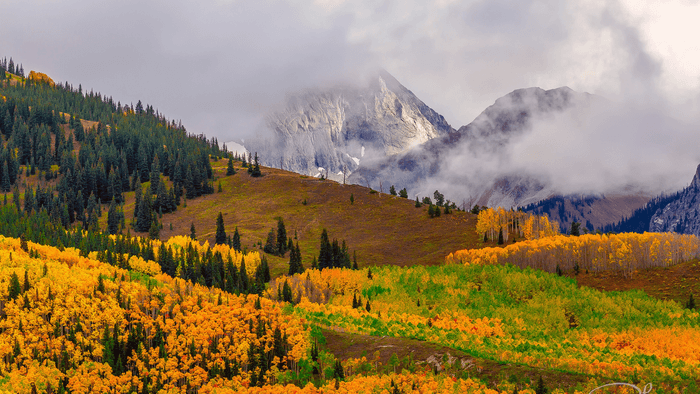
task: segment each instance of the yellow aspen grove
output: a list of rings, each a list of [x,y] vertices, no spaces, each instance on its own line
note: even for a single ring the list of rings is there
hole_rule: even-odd
[[[627,233],[606,235],[600,234],[589,234],[576,237],[558,235],[542,236],[553,233],[552,226],[546,219],[542,220],[531,216],[526,219],[524,227],[529,228],[531,222],[537,222],[539,227],[533,226],[532,231],[541,234],[538,238],[509,245],[504,248],[490,248],[461,250],[446,256],[446,263],[477,264],[513,264],[522,268],[529,267],[555,273],[557,265],[563,270],[572,270],[576,267],[581,270],[596,272],[609,270],[622,272],[629,277],[634,270],[662,266],[667,266],[696,258],[700,252],[700,240],[696,236],[671,233]]]
[[[557,235],[559,234],[559,224],[555,221],[550,221],[547,216],[537,216],[520,211],[508,210],[500,207],[496,209],[489,208],[480,212],[477,219],[476,231],[479,236],[485,236],[491,240],[495,240],[502,228],[504,241],[508,241],[511,235],[515,235],[529,240]]]

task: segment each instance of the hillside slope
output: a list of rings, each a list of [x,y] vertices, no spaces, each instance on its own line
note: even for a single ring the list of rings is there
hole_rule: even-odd
[[[293,238],[296,233],[300,247],[304,267],[309,268],[314,257],[318,257],[321,232],[325,227],[331,239],[345,240],[351,253],[356,252],[359,266],[390,265],[442,264],[445,256],[455,250],[480,245],[475,232],[476,215],[458,211],[432,219],[427,215],[427,207],[415,208],[415,201],[377,192],[358,185],[345,185],[272,168],[262,167],[263,177],[253,178],[236,162],[237,174],[225,177],[226,160],[212,162],[216,189],[221,184],[222,192],[200,197],[181,205],[176,212],[163,215],[160,239],[166,239],[172,235],[189,235],[191,223],[195,224],[198,240],[214,242],[216,216],[222,211],[226,232],[230,234],[238,227],[244,248],[262,248],[271,228],[277,228],[277,218],[282,217],[288,236]],[[273,275],[285,272],[288,259],[270,256]],[[126,194],[125,214],[128,220],[133,214],[133,193]]]

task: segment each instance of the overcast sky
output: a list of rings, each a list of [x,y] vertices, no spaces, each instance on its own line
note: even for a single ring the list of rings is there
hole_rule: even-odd
[[[566,85],[578,91],[656,101],[660,105],[683,109],[678,116],[695,116],[700,70],[699,24],[700,6],[695,1],[667,1],[641,7],[638,1],[514,1],[494,0],[472,1],[350,1],[334,0],[300,1],[165,0],[161,1],[4,0],[0,17],[0,56],[11,56],[29,69],[45,72],[55,79],[105,93],[126,104],[140,100],[154,106],[170,118],[181,119],[189,131],[229,140],[245,134],[266,110],[283,100],[286,92],[331,83],[339,79],[352,79],[366,70],[382,66],[456,128],[468,123],[497,98],[517,88],[533,86],[552,88]]]
[[[673,177],[670,189],[688,184],[700,157],[700,137],[696,125],[700,125],[700,44],[700,6],[697,1],[638,2],[634,0],[528,1],[377,0],[257,1],[213,0],[192,1],[176,0],[145,1],[141,0],[11,0],[2,2],[0,17],[0,56],[11,56],[28,70],[42,71],[58,81],[66,81],[106,94],[123,103],[147,102],[171,119],[180,119],[190,132],[215,136],[222,142],[241,139],[253,131],[264,114],[283,102],[286,94],[300,89],[356,80],[369,71],[384,68],[456,128],[468,123],[498,98],[518,88],[537,86],[547,89],[568,86],[576,91],[596,93],[623,105],[624,116],[588,130],[583,138],[544,127],[512,155],[515,167],[545,167],[551,178],[565,180],[595,159],[600,163],[581,179],[601,180],[599,167],[611,172],[625,164],[626,171],[617,175],[623,182],[652,168],[653,177]],[[532,144],[541,144],[541,136],[559,147],[531,162]],[[674,117],[688,125],[669,132],[667,116]],[[660,121],[638,121],[640,112]],[[573,169],[553,163],[579,163]],[[601,140],[609,145],[600,151]]]

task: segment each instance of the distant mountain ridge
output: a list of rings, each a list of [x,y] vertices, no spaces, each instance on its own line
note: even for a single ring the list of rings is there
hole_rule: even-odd
[[[444,118],[425,104],[386,71],[380,71],[361,86],[340,85],[331,89],[311,89],[288,98],[285,110],[270,113],[266,119],[267,127],[272,133],[272,137],[251,139],[245,143],[246,150],[259,152],[263,164],[309,175],[326,175],[330,178],[339,179],[357,169],[362,161],[399,154],[412,147],[454,131]]]
[[[511,145],[530,133],[539,121],[566,114],[570,110],[602,102],[602,97],[575,91],[566,86],[548,90],[536,87],[515,90],[497,99],[471,122],[457,129],[452,128],[442,116],[428,106],[387,72],[381,71],[361,85],[340,85],[330,89],[310,89],[289,97],[284,110],[273,112],[267,118],[268,137],[245,141],[245,148],[251,152],[258,152],[263,164],[312,176],[323,176],[386,191],[390,185],[407,189],[411,198],[417,195],[432,195],[433,190],[451,189],[447,195],[460,205],[502,206],[507,208],[532,204],[562,194],[545,176],[509,165],[509,150]],[[629,200],[608,200],[595,204],[611,214],[610,222],[620,220],[645,202],[643,196]],[[571,211],[563,221],[589,218],[594,227],[605,226],[600,218],[589,215],[578,215]]]
[[[465,173],[456,179],[444,179],[444,165],[457,157],[473,161],[485,155],[504,163],[508,160],[507,147],[510,142],[528,132],[532,126],[533,118],[555,115],[582,103],[589,103],[594,96],[586,93],[578,93],[567,87],[548,90],[534,87],[516,90],[498,99],[470,123],[442,137],[433,139],[404,153],[365,163],[350,177],[350,182],[375,185],[382,180],[399,185],[408,185],[409,191],[417,185],[434,178],[439,178],[447,183],[463,185],[465,197],[469,196],[471,201],[480,205],[510,207],[523,205],[545,199],[560,192],[548,187],[546,180],[525,172],[495,171],[484,165],[477,168],[464,168],[471,171],[471,176]]]
[[[590,231],[601,230],[606,231],[613,231],[610,224],[618,221],[618,226],[645,206],[649,204],[649,196],[642,194],[618,194],[614,195],[569,195],[565,196],[559,195],[522,207],[524,211],[539,215],[546,214],[550,219],[558,222],[562,232],[566,233],[571,227],[572,222],[577,222]],[[648,219],[647,228],[641,232],[648,231]],[[636,232],[636,230],[622,230]]]
[[[700,235],[700,165],[699,165],[690,185],[677,193],[663,206],[658,208],[651,218],[649,224],[649,231],[656,232],[676,232],[686,234],[691,234]]]

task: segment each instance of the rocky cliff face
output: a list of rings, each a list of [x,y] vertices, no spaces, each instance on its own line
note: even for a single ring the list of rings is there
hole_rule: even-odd
[[[698,166],[694,177],[690,185],[678,193],[676,198],[660,209],[652,216],[649,226],[649,230],[653,232],[676,232],[686,234],[691,234],[700,235],[700,166]]]
[[[323,175],[335,179],[343,179],[343,172],[348,174],[359,168],[361,162],[374,160],[403,153],[410,148],[454,131],[441,115],[432,110],[389,74],[382,71],[361,87],[351,86],[342,86],[326,90],[310,90],[289,98],[285,110],[270,114],[267,119],[267,128],[273,132],[268,139],[258,138],[244,142],[247,150],[259,153],[263,164],[308,175]]]

